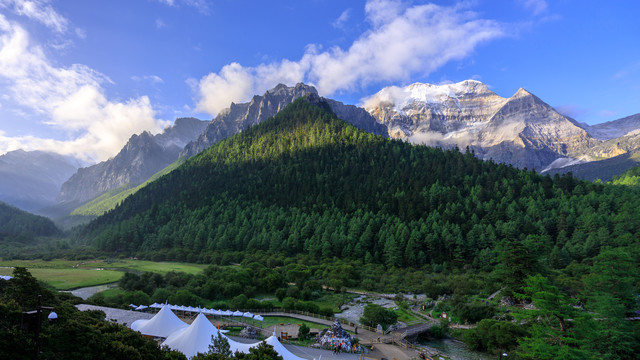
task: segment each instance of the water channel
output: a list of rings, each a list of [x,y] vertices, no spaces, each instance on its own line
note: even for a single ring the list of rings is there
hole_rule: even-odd
[[[497,356],[492,356],[487,353],[472,351],[462,342],[450,339],[442,339],[440,340],[428,340],[430,341],[422,340],[417,342],[418,345],[424,345],[438,350],[447,355],[451,360],[495,360]]]
[[[109,283],[111,284],[106,284],[88,287],[80,288],[74,290],[68,291],[63,292],[69,292],[73,295],[81,298],[85,300],[95,294],[105,290],[114,288],[118,286],[118,283]]]

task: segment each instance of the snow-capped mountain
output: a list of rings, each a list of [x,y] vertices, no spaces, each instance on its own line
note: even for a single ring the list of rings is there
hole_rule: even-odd
[[[584,150],[599,143],[573,120],[557,112],[550,106],[534,95],[522,88],[509,98],[500,97],[479,81],[467,80],[456,84],[436,85],[416,83],[403,88],[397,87],[387,87],[366,100],[364,104],[365,109],[388,128],[390,137],[405,138],[414,143],[423,143],[431,146],[472,148],[479,157],[509,164],[522,168],[544,169],[561,157],[579,158]]]

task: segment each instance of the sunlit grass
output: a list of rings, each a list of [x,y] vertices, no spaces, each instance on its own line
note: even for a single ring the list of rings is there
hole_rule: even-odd
[[[92,260],[78,261],[58,259],[48,261],[40,260],[20,260],[0,261],[0,275],[11,275],[15,266],[25,267],[35,278],[44,282],[59,290],[68,290],[83,287],[99,285],[116,282],[124,275],[124,270],[143,272],[148,271],[163,274],[173,271],[195,274],[202,272],[206,265],[168,262],[157,262],[127,259],[121,260]]]
[[[14,260],[0,261],[0,266],[14,267],[19,266],[31,269],[39,268],[54,269],[68,269],[72,268],[81,269],[90,269],[101,268],[111,270],[121,270],[123,269],[143,272],[147,271],[165,274],[170,271],[183,272],[191,274],[196,274],[201,272],[208,265],[173,262],[157,262],[142,260],[121,259],[109,260],[97,259],[99,260],[85,260],[81,261],[57,259],[47,261],[39,259],[37,260]]]
[[[124,273],[120,271],[108,270],[63,268],[28,268],[28,270],[35,278],[48,284],[59,290],[67,290],[116,282],[122,277]],[[10,268],[0,268],[0,274],[5,275],[11,275],[14,269]]]
[[[301,320],[296,318],[275,316],[264,316],[264,321],[262,321],[262,327],[269,327],[275,325],[281,325],[281,324],[285,325],[294,324],[298,325],[305,324],[312,329],[324,329],[330,326],[317,323]],[[254,323],[259,324],[257,321]]]

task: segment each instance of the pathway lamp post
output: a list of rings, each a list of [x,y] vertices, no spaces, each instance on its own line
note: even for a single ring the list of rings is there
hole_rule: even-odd
[[[22,314],[22,322],[21,326],[24,331],[29,331],[33,330],[35,334],[34,348],[34,352],[32,358],[35,360],[37,360],[39,352],[39,336],[41,331],[42,321],[42,310],[50,310],[51,312],[48,317],[50,323],[54,323],[58,318],[57,314],[53,312],[54,308],[52,307],[42,306],[42,295],[38,295],[38,304],[35,310],[24,312]]]

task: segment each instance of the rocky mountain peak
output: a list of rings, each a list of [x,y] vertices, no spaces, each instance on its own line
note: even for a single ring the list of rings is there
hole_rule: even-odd
[[[513,98],[517,98],[529,96],[533,96],[533,94],[521,87],[520,87],[514,95]]]
[[[197,139],[189,143],[180,154],[181,157],[191,157],[202,151],[217,142],[263,121],[275,115],[296,99],[307,96],[312,102],[320,98],[317,91],[313,86],[299,83],[291,87],[280,84],[260,95],[254,96],[250,102],[241,104],[233,104],[218,114]],[[350,105],[345,105],[340,102],[324,98],[338,117],[364,130],[377,134],[386,134],[386,128],[382,125],[377,123],[375,119],[363,109]]]
[[[175,121],[174,125],[165,129],[161,134],[153,135],[147,131],[132,135],[127,143],[116,156],[108,160],[89,167],[80,169],[61,186],[57,199],[62,203],[82,203],[119,186],[135,186],[141,183],[176,160],[184,145],[198,136],[208,123],[194,118],[180,118]]]
[[[266,91],[264,96],[270,95],[277,96],[286,96],[291,94],[302,96],[306,94],[312,93],[318,95],[317,90],[313,86],[307,85],[303,83],[298,83],[292,87],[288,87],[287,85],[280,83],[272,89]]]

